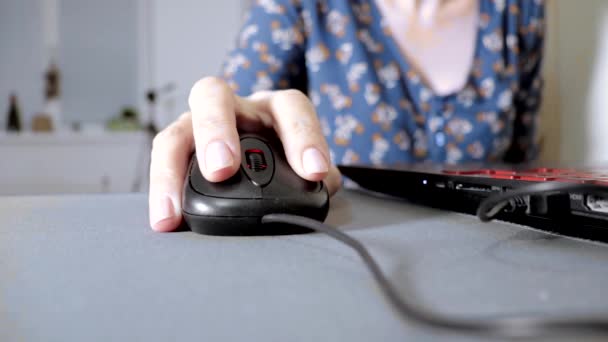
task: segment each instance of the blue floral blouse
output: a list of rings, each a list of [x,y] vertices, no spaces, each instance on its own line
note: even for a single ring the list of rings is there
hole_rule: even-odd
[[[255,0],[234,47],[223,66],[223,75],[239,95],[244,96],[260,90],[296,88],[307,94],[315,106],[331,151],[332,162],[340,164],[365,163],[383,164],[388,163],[430,161],[444,163],[458,163],[472,161],[492,161],[520,162],[536,159],[538,148],[538,112],[542,82],[540,70],[544,28],[544,0],[479,0],[479,22],[473,66],[466,84],[461,90],[446,96],[436,95],[421,79],[418,73],[402,55],[373,0]]]

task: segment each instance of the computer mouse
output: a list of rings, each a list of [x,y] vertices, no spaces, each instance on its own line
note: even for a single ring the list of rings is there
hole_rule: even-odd
[[[301,234],[311,232],[309,229],[285,224],[262,224],[261,219],[264,215],[274,213],[299,215],[322,221],[326,219],[329,208],[329,194],[324,182],[312,182],[298,176],[288,163],[281,142],[273,131],[268,131],[253,133],[239,133],[241,152],[241,166],[234,176],[222,182],[209,182],[203,177],[198,165],[196,153],[192,155],[184,184],[182,203],[182,212],[185,222],[193,232],[210,235],[237,236]]]

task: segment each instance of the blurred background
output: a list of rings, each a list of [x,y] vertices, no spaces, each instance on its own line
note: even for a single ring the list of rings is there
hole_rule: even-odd
[[[246,7],[246,0],[0,0],[0,195],[62,193],[147,191],[148,162],[152,136],[150,123],[161,129],[187,109],[187,97],[191,86],[203,76],[217,74],[224,57],[234,41]],[[21,131],[17,133],[6,132],[13,95],[21,116]]]
[[[187,109],[187,98],[191,85],[202,76],[217,74],[224,57],[232,45],[247,7],[248,0],[0,0],[0,195],[147,191],[148,160],[153,128],[161,129]],[[543,160],[608,164],[608,53],[608,0],[547,0],[548,32],[544,70],[546,85],[542,112],[543,148]],[[17,110],[21,131],[8,133],[9,119]]]

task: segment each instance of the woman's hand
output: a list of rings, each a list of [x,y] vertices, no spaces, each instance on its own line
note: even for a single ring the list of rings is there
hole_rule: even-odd
[[[234,175],[240,166],[240,146],[237,126],[249,130],[266,127],[273,127],[282,141],[288,162],[296,173],[302,177],[311,181],[324,180],[331,194],[335,193],[340,185],[340,175],[338,169],[330,164],[329,151],[313,106],[304,94],[296,90],[288,90],[259,92],[245,98],[237,97],[226,83],[219,78],[207,77],[196,83],[190,92],[189,103],[191,111],[183,114],[154,138],[151,159],[149,205],[150,226],[157,231],[171,231],[178,227],[181,222],[181,201],[183,185],[191,153],[195,147],[200,169],[204,177],[210,182],[220,182]]]

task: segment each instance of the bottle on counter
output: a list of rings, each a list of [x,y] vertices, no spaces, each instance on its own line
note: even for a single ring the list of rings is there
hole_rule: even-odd
[[[7,131],[17,132],[22,130],[22,123],[21,112],[18,103],[17,97],[14,93],[10,95],[10,101],[7,120]]]
[[[56,130],[60,130],[63,124],[61,114],[62,109],[60,99],[60,82],[61,78],[59,68],[55,62],[51,62],[47,71],[45,74],[45,96],[44,113],[50,117],[52,129]]]

